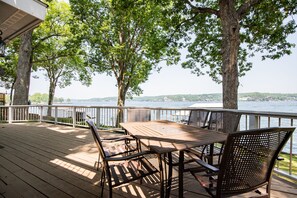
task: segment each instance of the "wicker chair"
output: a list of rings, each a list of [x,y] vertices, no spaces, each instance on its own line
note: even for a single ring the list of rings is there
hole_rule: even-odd
[[[125,155],[121,156],[117,154],[110,155],[109,149],[105,148],[93,122],[89,120],[86,121],[90,128],[92,134],[100,155],[103,161],[102,173],[101,178],[100,184],[102,188],[101,193],[101,197],[103,197],[103,193],[105,181],[107,179],[109,190],[109,197],[112,198],[112,188],[135,180],[142,179],[143,177],[151,175],[160,172],[149,162],[145,156],[150,156],[152,153],[148,151],[140,152],[138,150],[134,151],[128,150],[120,152]]]
[[[260,192],[258,188],[266,185],[266,192],[265,196],[270,197],[270,179],[273,168],[279,154],[285,144],[292,134],[295,128],[266,128],[264,129],[259,129],[230,133],[228,136],[221,162],[219,169],[211,166],[194,155],[190,154],[196,161],[196,162],[208,170],[205,174],[201,175],[201,172],[194,169],[190,170],[191,172],[212,197],[223,197],[231,195],[236,195],[248,192],[254,191],[259,194]]]

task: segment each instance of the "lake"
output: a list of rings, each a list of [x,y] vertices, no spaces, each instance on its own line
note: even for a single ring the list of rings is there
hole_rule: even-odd
[[[239,101],[238,106],[238,110],[260,111],[284,112],[291,113],[297,113],[297,101]],[[149,102],[131,101],[127,101],[125,106],[136,107],[158,107],[169,108],[167,107],[174,108],[183,108],[188,107],[196,103],[206,103],[204,102],[186,102],[188,101],[182,102]],[[101,102],[97,102],[73,101],[73,105],[79,105],[86,106],[84,105],[93,106],[116,106],[116,101]],[[297,132],[294,132],[293,139],[293,153],[297,155]],[[273,120],[271,120],[271,126],[277,126],[277,121]],[[289,145],[287,144],[284,149],[285,152],[289,152]],[[295,120],[294,126],[296,126],[297,124]]]
[[[240,110],[265,111],[286,112],[297,113],[297,101],[239,101],[238,105]],[[177,107],[179,108],[188,107],[196,103],[207,103],[205,102],[187,102],[189,101],[181,102],[169,102],[171,101],[163,102],[155,102],[135,101],[131,100],[133,101],[128,101],[126,102],[126,106],[137,107],[161,107],[165,108],[169,107],[173,108]],[[97,102],[83,101],[80,100],[76,101],[75,100],[71,103],[74,105],[80,105],[101,106],[116,106],[116,101]]]

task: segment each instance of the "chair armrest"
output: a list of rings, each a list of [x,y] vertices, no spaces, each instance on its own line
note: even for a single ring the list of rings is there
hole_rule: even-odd
[[[104,142],[111,142],[109,143],[120,141],[130,140],[134,140],[136,139],[129,135],[120,135],[122,136],[107,137],[105,138],[103,137],[100,139]]]
[[[195,159],[195,163],[196,162],[203,167],[211,171],[212,172],[219,172],[219,169],[211,165],[200,159]]]
[[[141,152],[125,156],[121,157],[111,157],[104,159],[107,161],[123,161],[128,160],[139,157],[149,154],[150,154],[154,153],[150,151],[145,151]]]
[[[121,133],[125,133],[125,130],[121,128],[110,128],[108,129],[99,129],[96,131],[101,132],[112,132]]]

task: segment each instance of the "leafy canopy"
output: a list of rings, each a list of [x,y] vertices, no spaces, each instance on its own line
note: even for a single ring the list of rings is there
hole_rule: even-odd
[[[117,81],[117,86],[125,96],[128,91],[132,94],[140,94],[142,91],[138,85],[146,81],[152,69],[158,69],[157,64],[161,61],[166,59],[167,64],[177,63],[179,54],[174,46],[170,46],[168,40],[168,36],[163,28],[164,21],[161,14],[162,7],[155,4],[155,1],[131,0],[100,0],[96,1],[88,0],[70,0],[72,9],[80,23],[77,22],[74,30],[78,36],[78,41],[80,41],[88,55],[88,64],[93,70],[99,73],[104,73],[115,76]]]
[[[161,0],[162,4],[168,8],[164,14],[167,20],[167,27],[175,41],[181,43],[188,51],[187,60],[181,65],[185,68],[192,69],[192,72],[198,75],[208,74],[217,82],[221,82],[222,56],[223,41],[222,32],[222,21],[219,15],[219,1],[215,0],[194,1],[184,0]],[[291,49],[296,45],[288,40],[288,36],[296,32],[296,24],[295,19],[297,12],[297,5],[296,0],[255,0],[251,1],[243,0],[230,0],[234,3],[237,14],[240,15],[239,23],[240,27],[240,48],[238,52],[238,59],[239,77],[244,75],[252,68],[252,63],[248,61],[248,58],[253,56],[257,53],[261,54],[263,60],[267,58],[277,59],[285,55],[291,54]],[[247,6],[250,6],[249,3],[254,4],[244,13],[240,12]]]
[[[45,21],[34,31],[33,58],[33,65],[35,69],[38,68],[46,71],[46,77],[56,86],[63,88],[70,85],[73,80],[79,80],[88,85],[90,84],[91,78],[83,64],[83,53],[78,46],[74,45],[72,41],[74,37],[70,30],[70,22],[73,17],[71,13],[69,4],[62,1],[52,0],[49,4]]]

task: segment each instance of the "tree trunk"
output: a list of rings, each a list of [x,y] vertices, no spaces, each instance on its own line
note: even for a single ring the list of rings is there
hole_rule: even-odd
[[[125,106],[125,102],[126,94],[124,86],[122,83],[118,83],[118,96],[117,105],[119,108],[118,110],[117,121],[116,125],[119,126],[119,123],[125,121],[123,120],[124,118],[124,112],[122,108],[120,108]]]
[[[56,84],[54,82],[50,82],[49,92],[48,105],[52,105],[53,103],[55,92]],[[51,116],[51,107],[48,107],[48,116]]]
[[[239,32],[240,28],[239,21],[239,17],[236,11],[235,6],[233,0],[220,0],[220,15],[222,26],[223,35],[222,42],[222,51],[221,51],[223,59],[222,66],[222,71],[223,93],[223,107],[230,109],[238,109],[238,87],[239,83],[238,78],[238,71],[237,60],[240,42],[240,36]]]
[[[21,43],[19,51],[19,58],[17,68],[17,78],[14,87],[15,93],[14,91],[13,104],[16,105],[27,105],[28,103],[29,91],[30,83],[30,79],[32,63],[31,59],[32,51],[32,36],[33,30],[30,30],[26,32],[21,36]]]
[[[55,93],[55,89],[56,87],[55,83],[52,82],[50,83],[49,92],[48,105],[52,105],[53,103]]]

